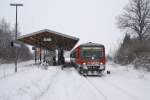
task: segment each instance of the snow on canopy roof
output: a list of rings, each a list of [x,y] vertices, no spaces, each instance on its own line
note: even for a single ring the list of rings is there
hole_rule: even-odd
[[[102,47],[103,46],[104,48],[104,45],[97,43],[87,42],[89,43],[84,43],[79,46],[101,46]]]
[[[42,30],[35,32],[25,35],[19,37],[18,40],[28,44],[32,45],[36,47],[41,47],[53,50],[60,48],[64,48],[63,49],[68,51],[72,49],[79,40],[80,39],[69,35],[68,35],[54,31],[47,29],[43,29],[45,30]]]
[[[47,32],[55,34],[68,38],[76,40],[78,40],[80,39],[69,35],[68,35],[58,32],[51,30],[47,29],[43,29],[45,30],[42,30],[35,32],[25,35],[19,37],[18,39],[19,39],[32,36],[33,35],[39,34],[45,32]]]

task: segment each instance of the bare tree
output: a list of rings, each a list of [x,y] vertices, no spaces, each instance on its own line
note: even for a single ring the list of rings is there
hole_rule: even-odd
[[[10,24],[9,23],[4,20],[6,19],[2,19],[0,22],[0,59],[7,60],[13,59],[14,53],[11,53],[15,50],[12,48],[11,49],[10,43],[12,39],[10,34],[11,32],[10,28]]]
[[[149,35],[150,37],[150,0],[130,0],[130,1],[129,5],[126,6],[124,10],[124,13],[122,15],[118,16],[118,19],[117,19],[119,28],[124,30],[131,34],[135,35],[140,39],[138,40],[143,40],[147,38]]]
[[[11,47],[11,41],[14,40],[14,33],[12,29],[10,27],[10,23],[8,23],[5,19],[1,19],[3,20],[0,20],[0,63],[10,62],[14,61],[15,55],[15,48],[13,47]],[[19,60],[22,61],[28,60],[32,59],[32,55],[29,49],[26,45],[22,44],[20,45],[22,45],[21,48],[18,49],[18,51],[20,55],[18,57]]]

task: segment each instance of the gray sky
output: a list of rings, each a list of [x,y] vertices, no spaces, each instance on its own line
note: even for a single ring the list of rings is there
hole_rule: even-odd
[[[123,35],[121,31],[117,28],[116,23],[116,16],[117,16],[122,13],[124,7],[128,2],[128,0],[0,0],[0,18],[4,18],[13,25],[14,25],[15,21],[15,7],[11,7],[8,3],[23,3],[24,5],[25,6],[19,8],[18,12],[19,14],[18,15],[19,27],[22,35],[26,34],[43,29],[48,29],[63,33],[74,36],[75,36],[81,39],[80,40],[78,44],[91,41],[91,42],[95,42],[100,43],[105,45],[106,49],[106,53],[110,53],[110,49],[114,50],[115,49],[116,49]]]

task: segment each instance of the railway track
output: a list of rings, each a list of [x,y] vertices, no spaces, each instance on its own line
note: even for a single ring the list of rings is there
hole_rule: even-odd
[[[111,87],[115,89],[121,93],[125,95],[131,99],[132,100],[141,100],[139,98],[134,95],[130,93],[124,89],[109,81],[104,79],[105,78],[99,77],[101,78],[95,78],[97,79],[96,82],[97,80],[101,83],[104,82],[102,83],[108,85],[105,87]],[[103,93],[105,92],[101,92],[103,91],[99,89],[99,86],[98,88],[96,84],[93,83],[95,82],[93,78],[93,80],[90,80],[90,78],[86,77],[86,79],[98,92],[102,94],[100,95],[104,95],[102,96],[106,99],[104,100],[109,100],[107,96],[105,96],[107,95]]]
[[[106,80],[103,78],[100,79],[105,82],[107,84],[115,88],[121,92],[132,98],[134,100],[141,100],[139,98],[134,95],[130,93],[126,90],[122,88],[108,80]]]
[[[97,91],[97,93],[101,95],[104,99],[105,100],[109,100],[107,96],[105,96],[107,95],[103,93],[102,90],[98,89],[93,83],[93,82],[90,81],[89,78],[85,78],[84,76],[85,81],[96,91]]]

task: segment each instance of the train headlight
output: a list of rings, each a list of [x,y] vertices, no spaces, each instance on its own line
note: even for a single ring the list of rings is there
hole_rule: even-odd
[[[103,62],[100,62],[100,65],[103,65]]]
[[[86,65],[85,61],[83,64],[84,65]]]
[[[83,63],[83,68],[86,69],[87,69],[86,63]]]

